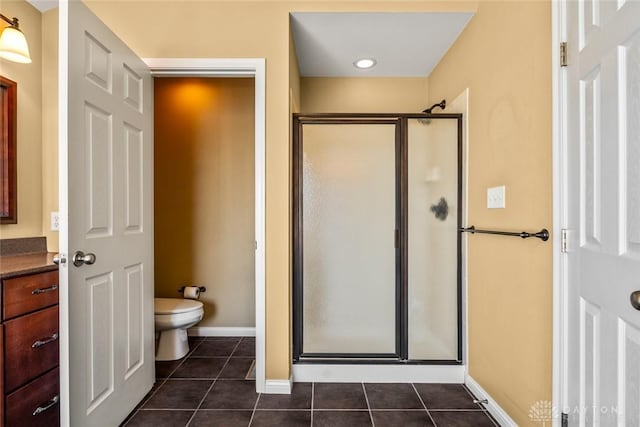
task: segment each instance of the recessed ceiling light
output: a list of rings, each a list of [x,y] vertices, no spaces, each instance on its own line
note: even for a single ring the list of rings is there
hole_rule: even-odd
[[[376,60],[372,58],[364,58],[356,60],[353,64],[356,67],[360,69],[368,69],[374,67],[376,64]]]

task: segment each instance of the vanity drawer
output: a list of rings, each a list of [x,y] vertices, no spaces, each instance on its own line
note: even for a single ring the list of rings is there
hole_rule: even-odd
[[[59,398],[59,369],[56,368],[12,393],[6,397],[6,404],[5,425],[15,427],[25,427],[27,426],[40,427],[44,426],[51,427],[60,425],[59,416],[60,409]]]
[[[58,306],[55,306],[5,322],[4,327],[5,332],[4,337],[5,392],[11,391],[46,371],[58,365],[59,356],[58,323]]]
[[[3,289],[3,316],[4,320],[19,316],[48,306],[54,305],[58,303],[58,270],[44,273],[30,275],[4,280]]]

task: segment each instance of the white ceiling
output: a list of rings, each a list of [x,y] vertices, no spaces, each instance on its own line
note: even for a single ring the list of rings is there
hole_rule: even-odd
[[[28,4],[29,3],[41,12],[45,12],[58,6],[58,1],[56,0],[27,0]]]
[[[301,75],[308,77],[419,77],[428,76],[460,34],[472,17],[474,13],[446,13],[292,13],[291,18],[297,56]],[[375,58],[377,65],[369,70],[360,70],[353,66],[354,60],[365,58]]]

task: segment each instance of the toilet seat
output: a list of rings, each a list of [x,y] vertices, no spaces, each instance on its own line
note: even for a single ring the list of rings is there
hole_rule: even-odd
[[[197,310],[203,308],[203,303],[195,300],[175,298],[154,298],[154,311],[156,315],[166,315],[184,313]]]

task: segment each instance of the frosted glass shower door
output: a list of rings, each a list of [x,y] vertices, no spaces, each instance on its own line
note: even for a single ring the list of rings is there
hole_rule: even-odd
[[[413,360],[459,360],[459,324],[460,320],[458,263],[459,237],[458,231],[460,162],[459,157],[459,121],[450,119],[408,119],[408,308],[408,359]]]
[[[303,338],[302,353],[308,355],[370,354],[391,355],[396,353],[396,256],[395,241],[396,219],[396,124],[305,124],[302,145],[302,295],[303,301],[302,328]]]

